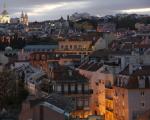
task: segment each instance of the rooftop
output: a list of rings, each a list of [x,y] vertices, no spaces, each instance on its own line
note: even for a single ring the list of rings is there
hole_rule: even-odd
[[[29,102],[32,108],[33,107],[39,105],[43,105],[47,107],[48,107],[52,108],[50,109],[59,108],[58,110],[64,110],[64,112],[70,112],[74,110],[74,104],[72,100],[68,98],[61,95],[55,94],[51,94],[47,97],[43,98],[37,98],[34,96],[29,96],[25,102]],[[45,103],[47,104],[44,104]]]
[[[118,82],[119,82],[120,86],[119,84],[119,87],[121,87],[129,89],[138,89],[140,84],[139,81],[140,80],[142,80],[142,85],[143,85],[145,86],[141,88],[150,88],[150,76],[149,78],[150,74],[150,66],[148,65],[146,66],[141,66],[137,68],[134,70],[133,71],[130,75],[129,73],[129,69],[130,69],[128,65],[121,73],[120,73],[118,77],[121,75],[125,75],[129,77],[129,79],[127,80],[123,80],[123,78],[121,83],[121,81],[116,82],[115,85],[116,86],[118,86]]]

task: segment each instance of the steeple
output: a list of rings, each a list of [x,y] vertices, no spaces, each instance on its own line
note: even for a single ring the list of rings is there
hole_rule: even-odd
[[[22,18],[24,18],[24,12],[22,10],[21,17]]]
[[[20,21],[21,24],[28,25],[28,17],[27,13],[22,11]]]
[[[25,13],[25,17],[27,20],[28,16],[27,13]]]
[[[6,10],[6,0],[4,0],[3,9]]]

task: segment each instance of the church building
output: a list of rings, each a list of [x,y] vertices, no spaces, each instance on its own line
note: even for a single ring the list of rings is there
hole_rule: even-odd
[[[10,23],[10,18],[9,14],[6,9],[6,3],[4,3],[4,5],[2,13],[0,13],[0,23]]]
[[[28,20],[28,16],[26,12],[25,14],[22,10],[21,18],[20,19],[20,23],[28,26],[29,21]]]

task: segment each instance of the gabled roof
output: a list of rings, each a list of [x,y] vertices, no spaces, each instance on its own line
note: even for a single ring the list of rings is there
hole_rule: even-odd
[[[103,50],[98,50],[93,52],[89,57],[93,57],[98,58],[107,57],[109,55],[121,55],[119,56],[126,55],[130,55],[131,53],[131,52],[120,50],[115,50],[105,49],[101,49]]]

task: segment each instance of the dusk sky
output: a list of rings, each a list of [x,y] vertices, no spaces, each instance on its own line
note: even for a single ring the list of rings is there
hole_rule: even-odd
[[[93,15],[100,16],[113,14],[118,13],[135,13],[146,14],[150,14],[150,0],[6,0],[7,8],[8,11],[12,18],[13,17],[20,17],[21,12],[22,10],[28,13],[29,17],[30,20],[33,21],[37,20],[42,21],[40,20],[55,19],[60,18],[60,16],[64,16],[65,18],[68,14],[70,15],[75,12],[79,12],[79,13],[83,12],[87,12]],[[3,6],[4,0],[0,0],[0,11],[4,10],[3,9]]]

